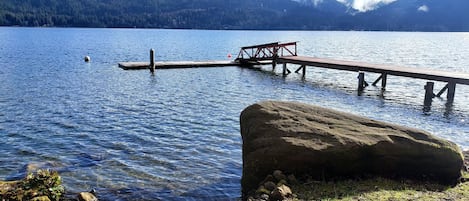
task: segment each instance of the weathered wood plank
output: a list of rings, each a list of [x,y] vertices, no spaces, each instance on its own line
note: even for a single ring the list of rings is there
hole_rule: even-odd
[[[385,73],[391,75],[415,78],[438,81],[447,82],[453,82],[458,84],[462,84],[469,85],[469,73],[452,72],[436,70],[432,69],[424,68],[408,67],[380,64],[364,63],[366,62],[346,61],[340,60],[321,58],[309,57],[301,56],[291,56],[287,57],[281,57],[277,59],[277,63],[288,63],[318,67],[342,70],[353,71],[355,72],[362,71],[378,73]]]

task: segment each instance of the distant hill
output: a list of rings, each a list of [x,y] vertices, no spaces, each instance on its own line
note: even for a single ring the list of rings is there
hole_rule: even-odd
[[[369,30],[402,31],[469,31],[469,0],[397,0],[388,4],[378,4],[374,10],[360,11],[352,6],[353,0],[303,0],[137,0],[0,0],[0,26],[37,26],[60,27],[118,27],[163,28],[212,29],[305,30]]]

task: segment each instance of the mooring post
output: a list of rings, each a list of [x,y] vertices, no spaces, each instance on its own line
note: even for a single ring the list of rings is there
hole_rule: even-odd
[[[365,76],[364,72],[360,71],[359,70],[358,83],[358,91],[363,91],[365,87]]]
[[[455,92],[456,84],[455,82],[449,82],[447,86],[448,86],[447,97],[447,102],[449,103],[453,103],[454,101]]]
[[[150,49],[150,67],[149,65],[150,71],[153,75],[154,74],[155,68],[154,54],[154,50],[152,49]]]
[[[432,100],[434,97],[435,96],[433,92],[434,86],[434,82],[427,82],[424,88],[425,89],[425,93],[424,106],[426,107],[430,107],[432,103]]]

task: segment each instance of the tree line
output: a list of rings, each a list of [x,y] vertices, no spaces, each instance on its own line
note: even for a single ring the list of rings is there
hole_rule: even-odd
[[[391,9],[364,13],[349,13],[345,6],[335,1],[323,1],[328,3],[321,7],[316,7],[312,5],[289,0],[142,0],[136,1],[120,0],[3,0],[0,3],[0,26],[21,26],[72,27],[120,27],[155,28],[215,29],[249,29],[266,30],[270,29],[317,30],[372,30],[437,31],[469,31],[469,26],[467,22],[453,22],[469,17],[466,13],[454,18],[443,19],[431,15],[425,16],[420,13],[409,13],[404,16],[395,16]],[[465,0],[449,0],[462,2]]]

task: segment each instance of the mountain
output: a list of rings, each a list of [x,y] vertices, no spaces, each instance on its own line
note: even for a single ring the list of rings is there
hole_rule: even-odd
[[[300,30],[379,30],[402,31],[469,31],[469,1],[465,0],[324,0],[132,0],[0,0],[0,26],[43,26],[66,27],[124,27],[157,28],[217,29],[219,29]]]
[[[469,31],[469,12],[466,11],[469,9],[469,1],[463,0],[447,0],[443,1],[437,0],[399,0],[387,5],[366,13],[357,13],[354,15],[354,19],[361,24],[360,28],[364,29],[387,30],[421,31]]]

